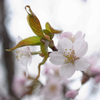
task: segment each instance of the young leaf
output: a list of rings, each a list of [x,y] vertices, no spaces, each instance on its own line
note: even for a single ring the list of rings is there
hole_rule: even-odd
[[[34,13],[32,11],[30,7],[30,6],[27,5],[25,8],[25,9],[27,12],[28,13],[27,18],[28,23],[32,30],[35,34],[41,37],[43,37],[43,34],[41,30],[42,30],[39,19],[38,19]],[[27,11],[28,8],[29,11]]]
[[[41,43],[40,39],[42,39],[38,36],[34,36],[24,39],[17,44],[14,48],[10,49],[6,49],[6,51],[12,51],[20,47],[27,46],[29,46],[40,45]]]
[[[44,29],[41,31],[47,35],[51,35],[53,34],[49,32],[49,30]]]
[[[45,26],[46,28],[50,33],[57,34],[63,32],[60,30],[56,30],[53,28],[51,26],[48,21]]]

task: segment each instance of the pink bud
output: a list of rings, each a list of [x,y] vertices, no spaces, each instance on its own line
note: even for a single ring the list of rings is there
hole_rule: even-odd
[[[74,98],[78,95],[78,90],[73,90],[66,92],[65,96],[69,98],[75,99]]]
[[[100,73],[100,68],[97,68],[91,67],[90,70],[93,75]]]
[[[96,77],[94,78],[96,83],[99,83],[100,81],[100,75],[96,75],[98,76],[94,76]]]

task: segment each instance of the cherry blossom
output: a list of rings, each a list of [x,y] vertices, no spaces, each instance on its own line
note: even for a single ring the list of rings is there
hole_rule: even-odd
[[[43,91],[42,92],[44,95],[45,100],[51,100],[55,97],[61,95],[62,89],[62,87],[58,80],[54,79],[56,80],[52,79],[48,81],[47,85],[43,87]]]
[[[16,58],[25,66],[28,66],[28,64],[31,64],[32,60],[32,56],[30,50],[31,49],[27,46],[19,48],[18,48],[16,52],[17,54]],[[17,43],[21,41],[22,40],[21,37],[18,37]]]
[[[27,81],[28,80],[24,77],[14,77],[12,85],[12,89],[17,96],[20,97],[21,97],[26,94],[27,90],[25,89],[25,85]]]
[[[82,37],[82,33],[83,32],[79,31],[74,35],[70,32],[67,32],[61,33],[60,38],[63,39],[61,38],[65,37],[69,39],[73,42],[78,39],[80,38],[84,38],[85,37],[85,33]]]
[[[51,63],[55,64],[56,65],[61,65],[59,72],[60,72],[60,75],[68,78],[72,76],[75,72],[75,70],[85,71],[89,66],[89,63],[86,58],[83,57],[86,53],[88,49],[88,45],[87,42],[84,41],[84,39],[80,38],[75,41],[74,43],[70,40],[69,39],[64,37],[65,38],[60,39],[58,42],[58,51],[54,51],[51,53],[50,54],[50,59]]]

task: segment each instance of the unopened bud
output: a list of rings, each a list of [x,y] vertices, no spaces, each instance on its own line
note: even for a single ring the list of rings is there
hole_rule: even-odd
[[[74,98],[78,95],[78,90],[73,90],[66,92],[65,96],[69,98],[75,99]]]

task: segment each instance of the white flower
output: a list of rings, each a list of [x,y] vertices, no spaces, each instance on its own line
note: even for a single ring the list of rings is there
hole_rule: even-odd
[[[52,100],[53,98],[58,96],[61,95],[62,89],[62,87],[58,80],[54,79],[56,80],[52,79],[51,80],[50,79],[45,87],[44,86],[42,92],[44,95],[44,99],[47,100]]]
[[[25,66],[28,66],[28,64],[31,64],[32,60],[32,56],[30,50],[31,49],[27,46],[19,48],[18,48],[16,52],[17,54],[16,58]],[[21,37],[18,37],[18,39],[17,43],[21,41],[22,40]]]
[[[81,38],[77,39],[73,44],[72,41],[67,38],[63,37],[65,38],[60,39],[58,42],[58,51],[54,51],[51,53],[50,54],[50,59],[51,63],[58,65],[63,65],[61,66],[59,71],[61,76],[64,76],[68,78],[72,76],[74,74],[75,70],[79,70],[84,71],[89,67],[89,63],[86,58],[82,57],[86,54],[88,47],[88,46],[87,42],[83,41],[85,40]]]

